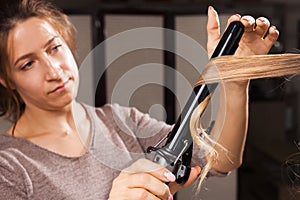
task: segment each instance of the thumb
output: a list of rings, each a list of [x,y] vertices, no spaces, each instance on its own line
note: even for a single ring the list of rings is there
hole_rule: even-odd
[[[209,57],[212,55],[213,51],[217,45],[220,39],[220,24],[218,14],[212,6],[209,6],[208,11],[207,31],[207,50]]]

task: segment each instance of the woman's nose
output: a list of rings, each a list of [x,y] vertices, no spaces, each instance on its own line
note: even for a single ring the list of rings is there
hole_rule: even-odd
[[[60,65],[59,62],[49,59],[48,59],[46,63],[46,79],[49,81],[54,80],[58,80],[62,79],[63,71],[63,70]]]

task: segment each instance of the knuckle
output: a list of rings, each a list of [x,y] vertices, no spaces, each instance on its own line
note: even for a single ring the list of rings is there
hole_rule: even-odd
[[[148,195],[148,192],[144,189],[140,189],[136,191],[136,195],[137,199],[143,199],[141,200],[147,199]]]
[[[140,159],[135,162],[135,166],[140,167],[144,166],[146,161],[146,159],[144,158],[142,158]]]
[[[139,175],[139,178],[138,178],[141,185],[147,185],[151,182],[151,178],[150,175],[146,174],[147,173],[143,173]]]
[[[159,196],[166,197],[168,197],[170,193],[169,187],[165,184],[164,183],[162,187],[160,187]]]

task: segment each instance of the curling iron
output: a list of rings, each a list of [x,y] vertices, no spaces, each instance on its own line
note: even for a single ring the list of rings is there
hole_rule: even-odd
[[[213,83],[209,84],[204,84],[195,86],[192,94],[189,98],[181,114],[175,124],[171,132],[167,135],[155,145],[147,148],[147,153],[155,152],[153,159],[154,162],[158,163],[167,168],[174,173],[177,183],[181,184],[185,183],[188,179],[190,173],[191,167],[192,154],[193,146],[193,140],[190,131],[189,124],[193,111],[201,102],[205,100],[208,95],[212,94],[218,85],[218,83]],[[233,21],[228,27],[224,33],[213,54],[212,58],[225,55],[233,55],[238,47],[238,45],[244,31],[244,27],[242,23],[238,21]],[[208,132],[213,128],[214,120],[210,126]],[[161,147],[159,146],[166,140],[165,144]]]

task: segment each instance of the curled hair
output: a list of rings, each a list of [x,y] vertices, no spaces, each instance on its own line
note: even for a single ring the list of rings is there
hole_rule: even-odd
[[[298,52],[295,54],[290,54],[261,55],[245,56],[241,57],[237,56],[223,56],[212,59],[206,66],[201,76],[195,86],[206,84],[230,81],[241,81],[264,78],[277,77],[296,74],[300,74],[300,55]],[[198,191],[203,181],[212,167],[218,160],[218,154],[223,153],[228,154],[229,152],[221,145],[216,141],[215,141],[207,134],[205,129],[201,126],[201,116],[210,100],[211,95],[208,95],[194,110],[190,122],[190,129],[192,137],[195,143],[207,153],[207,163],[201,171],[199,178]],[[299,183],[299,171],[298,174],[293,172],[295,177],[298,176],[297,180]],[[299,167],[299,161],[296,166]],[[228,158],[230,162],[232,162],[229,157]],[[299,187],[297,192],[299,193]]]
[[[4,116],[13,121],[18,120],[24,111],[25,105],[17,91],[12,89],[10,78],[10,67],[8,47],[8,39],[10,31],[18,24],[32,17],[36,17],[46,21],[58,32],[68,45],[75,58],[77,57],[77,52],[75,40],[75,29],[68,19],[68,17],[48,1],[44,0],[1,0],[0,15],[0,78],[3,80],[4,84],[0,86],[0,117]]]

